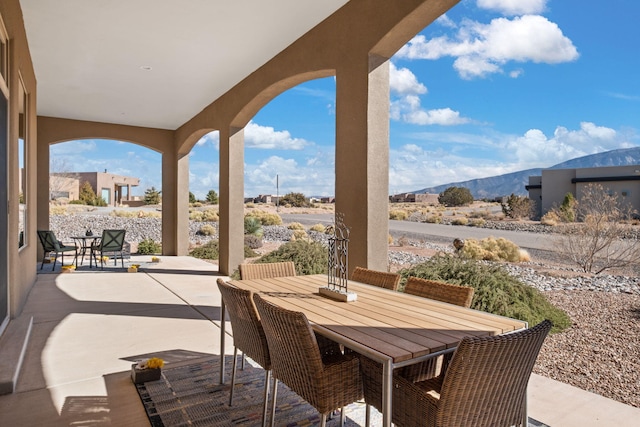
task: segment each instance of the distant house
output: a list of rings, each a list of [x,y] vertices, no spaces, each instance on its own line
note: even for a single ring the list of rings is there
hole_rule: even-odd
[[[90,184],[96,195],[103,198],[108,206],[118,206],[124,204],[134,205],[138,206],[142,203],[131,195],[132,187],[139,187],[139,178],[110,174],[105,171],[104,173],[98,172],[84,172],[50,173],[50,193],[51,199],[55,199],[63,197],[72,200],[78,200],[81,186],[82,187],[86,181]]]
[[[410,193],[402,193],[390,196],[390,202],[395,203],[423,203],[436,205],[439,204],[438,198],[438,194],[424,193],[420,194]]]
[[[640,165],[632,165],[630,166],[600,167],[567,169],[542,169],[542,176],[529,176],[529,184],[525,187],[529,193],[529,198],[534,202],[536,215],[540,218],[555,206],[560,206],[567,192],[572,194],[579,201],[586,186],[591,183],[598,183],[610,192],[617,194],[634,209],[640,210]]]

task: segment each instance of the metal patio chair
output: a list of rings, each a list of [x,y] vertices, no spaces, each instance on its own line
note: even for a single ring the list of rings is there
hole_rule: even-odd
[[[117,258],[119,253],[123,269],[124,267],[124,258],[123,251],[125,235],[126,231],[122,229],[110,229],[108,230],[103,230],[101,238],[99,242],[91,246],[90,260],[92,257],[97,266],[97,256],[99,253],[100,259],[100,266],[102,270],[104,266],[104,256],[108,253],[113,254],[114,261],[114,265],[117,265]]]
[[[55,270],[58,254],[62,254],[61,265],[64,265],[64,254],[73,251],[74,253],[74,262],[77,262],[77,246],[66,245],[57,239],[53,231],[47,230],[37,230],[38,237],[43,249],[43,258],[40,269],[42,270],[47,253],[54,253],[55,256],[52,270]]]

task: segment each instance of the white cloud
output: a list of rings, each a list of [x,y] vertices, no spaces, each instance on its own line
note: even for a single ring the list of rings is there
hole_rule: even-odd
[[[626,140],[625,136],[610,128],[596,125],[590,122],[582,122],[578,130],[570,130],[562,126],[558,126],[551,137],[547,137],[541,130],[531,129],[522,136],[511,139],[505,144],[504,152],[510,154],[510,159],[518,163],[521,170],[536,167],[549,167],[567,160],[583,156],[623,148],[635,146]]]
[[[391,102],[390,117],[394,120],[400,120],[409,123],[419,125],[441,125],[446,126],[463,124],[471,122],[470,120],[461,116],[460,113],[449,108],[426,110],[422,109],[420,98],[415,95],[408,95]]]
[[[542,13],[546,8],[547,0],[478,0],[477,5],[479,8],[497,11],[503,14],[508,15],[535,14]]]
[[[397,68],[393,62],[390,62],[390,67],[389,71],[390,75],[390,92],[400,95],[408,95],[427,94],[427,89],[425,85],[419,82],[417,78],[413,72],[407,68]]]
[[[484,77],[489,74],[502,72],[504,65],[511,61],[519,62],[554,63],[574,61],[579,55],[571,40],[565,36],[557,25],[540,15],[527,15],[511,19],[503,18],[493,19],[488,25],[470,20],[464,20],[455,37],[441,36],[427,40],[424,35],[418,35],[398,51],[395,57],[413,59],[438,59],[446,56],[455,57],[454,67],[462,78]]]
[[[301,138],[293,138],[288,130],[277,131],[272,127],[259,125],[253,122],[249,122],[245,127],[244,133],[245,141],[245,147],[249,148],[270,149],[293,150],[300,150],[311,143]]]

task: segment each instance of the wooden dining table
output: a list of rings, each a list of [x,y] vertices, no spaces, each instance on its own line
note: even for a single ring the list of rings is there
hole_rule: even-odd
[[[497,335],[529,327],[526,322],[475,310],[348,280],[348,291],[357,293],[357,301],[343,302],[320,295],[319,288],[327,286],[327,275],[304,275],[266,279],[234,280],[230,282],[234,286],[257,293],[266,300],[283,308],[303,312],[315,331],[359,353],[383,364],[382,392],[383,426],[391,426],[393,370],[453,351],[463,337]],[[225,322],[221,321],[221,362],[224,367]],[[226,317],[224,301],[221,308],[222,320]],[[220,370],[220,384],[224,383],[224,369]]]

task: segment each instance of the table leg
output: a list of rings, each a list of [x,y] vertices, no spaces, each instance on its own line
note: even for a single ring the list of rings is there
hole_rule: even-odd
[[[226,317],[226,307],[223,300],[221,298],[221,327],[220,350],[220,371],[219,384],[224,384],[225,378],[225,351]]]
[[[390,427],[392,420],[392,399],[393,371],[391,358],[383,362],[382,395],[382,405],[383,427]]]

